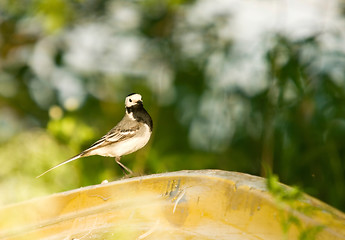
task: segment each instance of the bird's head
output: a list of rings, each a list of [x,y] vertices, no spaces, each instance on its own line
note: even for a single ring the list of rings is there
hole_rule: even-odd
[[[141,104],[143,103],[142,98],[143,97],[139,94],[133,93],[129,95],[128,95],[125,100],[125,104],[126,108],[128,108],[136,105]]]

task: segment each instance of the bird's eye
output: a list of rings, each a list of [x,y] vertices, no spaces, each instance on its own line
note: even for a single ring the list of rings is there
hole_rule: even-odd
[[[132,102],[131,98],[130,100],[129,98],[129,102]]]

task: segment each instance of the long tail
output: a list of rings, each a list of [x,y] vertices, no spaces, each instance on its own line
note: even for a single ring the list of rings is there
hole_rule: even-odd
[[[83,152],[79,154],[59,164],[49,169],[36,177],[37,178],[38,178],[49,172],[58,167],[70,162],[75,160],[86,155],[83,154]]]

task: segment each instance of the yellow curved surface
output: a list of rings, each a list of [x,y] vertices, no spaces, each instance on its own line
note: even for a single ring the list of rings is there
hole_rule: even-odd
[[[285,239],[297,239],[308,230],[318,229],[315,239],[345,239],[345,214],[309,196],[304,196],[297,204],[302,207],[291,209],[288,205],[280,204],[267,192],[265,179],[258,177],[240,173],[215,170],[205,170],[201,171],[184,171],[152,175],[121,180],[99,185],[92,186],[52,195],[5,207],[0,210],[0,239],[138,239]],[[292,224],[286,229],[286,219],[293,219],[299,221],[300,225]]]

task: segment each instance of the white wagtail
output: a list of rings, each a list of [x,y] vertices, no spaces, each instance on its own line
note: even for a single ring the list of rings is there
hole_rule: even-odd
[[[111,157],[115,157],[115,161],[121,167],[124,172],[126,171],[132,174],[132,171],[121,163],[120,160],[121,156],[135,152],[145,146],[149,140],[152,132],[153,124],[152,119],[143,106],[142,95],[133,93],[127,96],[125,100],[126,113],[122,120],[104,136],[85,150],[79,154],[55,166],[36,177],[37,178],[58,167],[82,157],[97,155]]]

